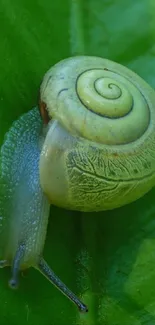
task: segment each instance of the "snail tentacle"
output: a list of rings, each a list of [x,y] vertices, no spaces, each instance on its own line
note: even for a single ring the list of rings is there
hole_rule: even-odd
[[[42,257],[41,258],[36,268],[53,284],[68,298],[77,306],[80,312],[88,312],[88,309],[86,305],[78,299],[78,297],[64,284],[52,270]]]

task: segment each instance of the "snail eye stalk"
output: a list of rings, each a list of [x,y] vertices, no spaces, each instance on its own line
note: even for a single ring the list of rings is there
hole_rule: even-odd
[[[87,306],[82,302],[79,299],[67,286],[63,283],[51,269],[48,265],[44,260],[45,259],[41,258],[36,268],[54,285],[68,298],[78,307],[79,311],[84,313],[87,312],[88,312]]]

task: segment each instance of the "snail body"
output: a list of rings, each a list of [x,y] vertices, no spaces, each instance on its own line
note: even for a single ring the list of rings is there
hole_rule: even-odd
[[[29,267],[31,264],[35,263],[34,256],[40,255],[40,253],[44,244],[49,213],[50,205],[40,186],[39,177],[39,171],[38,167],[40,154],[40,146],[39,139],[41,132],[41,121],[37,108],[19,118],[19,120],[14,122],[8,133],[6,134],[4,144],[1,150],[1,177],[0,181],[1,193],[1,199],[4,203],[0,205],[0,215],[6,218],[1,217],[0,232],[0,236],[3,237],[2,243],[4,244],[3,258],[8,261],[13,261],[14,257],[19,245],[25,243],[25,252],[21,266],[22,269]]]
[[[37,269],[54,284],[83,311],[87,311],[87,307],[68,289],[54,273],[42,257],[46,235],[50,206],[52,204],[69,209],[83,211],[98,211],[112,209],[119,207],[134,201],[141,197],[153,187],[155,182],[155,92],[149,85],[132,71],[114,62],[102,58],[82,56],[66,59],[58,63],[45,74],[40,89],[40,99],[39,106],[41,114],[40,117],[38,106],[15,121],[6,136],[1,150],[0,161],[0,234],[1,238],[0,249],[1,267],[12,265],[12,272],[11,287],[17,287],[19,270],[33,267]]]
[[[0,239],[0,267],[12,266],[12,276],[9,282],[9,286],[13,289],[18,288],[18,274],[20,270],[24,270],[33,267],[38,270],[64,294],[75,303],[81,312],[87,312],[87,307],[63,283],[50,268],[42,256],[46,235],[50,207],[50,203],[43,191],[40,185],[39,172],[39,162],[43,139],[43,127],[38,108],[34,109],[20,117],[19,120],[15,121],[7,134],[6,134],[4,143],[1,149],[0,164],[1,175],[0,180]]]

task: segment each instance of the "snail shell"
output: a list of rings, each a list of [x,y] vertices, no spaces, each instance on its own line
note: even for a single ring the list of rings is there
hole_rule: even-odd
[[[46,108],[51,121],[48,126],[48,132],[42,150],[40,160],[40,177],[41,185],[51,203],[69,209],[85,211],[97,211],[117,208],[136,200],[149,191],[155,185],[155,92],[147,83],[131,70],[117,63],[98,57],[80,56],[63,60],[50,69],[45,75],[41,84],[40,93],[41,102]]]

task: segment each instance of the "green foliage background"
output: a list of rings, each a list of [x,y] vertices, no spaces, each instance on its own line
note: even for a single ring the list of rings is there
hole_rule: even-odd
[[[69,287],[83,299],[89,306],[90,312],[86,315],[80,315],[73,304],[68,300],[35,270],[31,269],[20,280],[20,289],[15,292],[10,290],[7,285],[10,274],[9,267],[0,271],[0,324],[21,325],[82,325],[155,325],[155,189],[131,205],[113,211],[94,214],[90,213],[86,214],[82,213],[67,211],[52,207],[47,239],[44,251],[44,256],[53,269]],[[0,7],[0,140],[2,144],[4,135],[13,121],[37,104],[38,96],[38,89],[43,75],[50,66],[62,59],[75,54],[84,54],[102,56],[130,67],[154,87],[155,81],[155,22],[154,18],[155,6],[154,1],[142,0],[90,0],[84,1],[52,0],[0,0]]]

